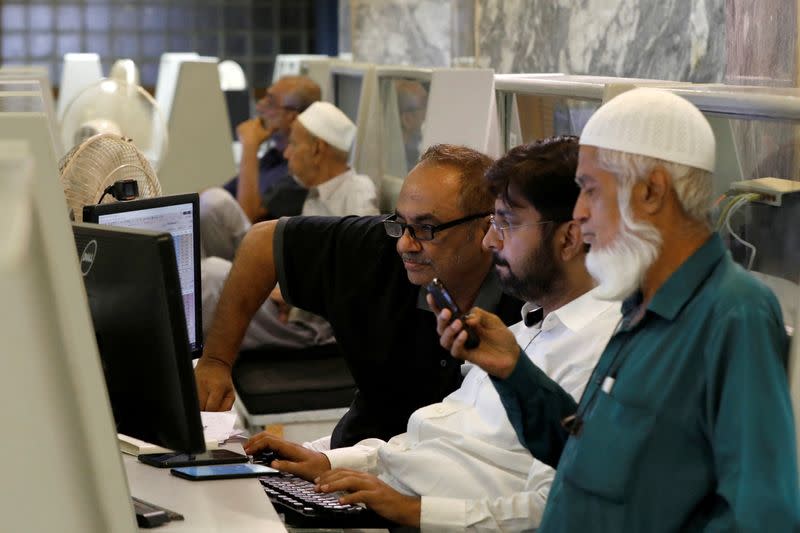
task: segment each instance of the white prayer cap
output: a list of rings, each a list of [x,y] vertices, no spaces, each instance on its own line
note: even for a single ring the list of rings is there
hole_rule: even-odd
[[[616,96],[597,110],[586,124],[580,138],[580,144],[652,157],[714,172],[716,151],[714,134],[707,120],[695,106],[683,98],[665,90],[650,88],[636,88]]]
[[[298,115],[297,119],[308,132],[344,153],[349,151],[356,134],[356,126],[344,113],[331,103],[318,101],[312,104],[304,111]]]

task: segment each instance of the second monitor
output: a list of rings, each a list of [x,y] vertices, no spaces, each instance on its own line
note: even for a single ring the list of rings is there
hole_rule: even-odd
[[[191,193],[139,200],[84,206],[83,221],[100,224],[170,233],[174,242],[189,340],[193,359],[201,356],[202,349],[202,318],[200,268],[199,197],[197,193]]]

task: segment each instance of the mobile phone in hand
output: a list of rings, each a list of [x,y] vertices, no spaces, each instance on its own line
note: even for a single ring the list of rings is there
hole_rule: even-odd
[[[462,313],[458,306],[443,284],[438,278],[434,278],[427,286],[427,290],[432,296],[437,307],[441,309],[449,309],[451,312],[451,322],[456,319],[461,319],[464,329],[467,333],[468,337],[464,345],[466,349],[473,349],[479,345],[479,338],[473,329],[467,325]]]
[[[267,475],[279,474],[279,471],[268,466],[246,463],[241,464],[214,465],[172,468],[170,471],[173,475],[194,481],[203,480],[226,479],[231,479],[251,477],[257,477]]]

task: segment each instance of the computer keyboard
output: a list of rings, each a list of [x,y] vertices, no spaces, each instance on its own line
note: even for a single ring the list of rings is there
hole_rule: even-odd
[[[259,479],[266,493],[278,513],[284,515],[284,521],[288,526],[297,527],[352,528],[389,528],[397,525],[365,507],[357,505],[341,505],[338,500],[342,493],[317,493],[314,489],[314,484],[291,474],[282,474],[260,477]]]

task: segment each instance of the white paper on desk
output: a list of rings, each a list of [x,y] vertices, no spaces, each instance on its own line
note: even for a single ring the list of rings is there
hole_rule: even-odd
[[[207,441],[212,440],[216,442],[222,442],[235,435],[239,435],[240,431],[234,429],[237,418],[237,414],[234,410],[219,412],[211,412],[201,411],[201,416],[203,427],[204,436]]]
[[[148,453],[171,453],[173,450],[119,433],[118,434],[118,443],[120,450],[124,453],[135,456]],[[207,449],[214,449],[219,447],[218,441],[206,439],[205,445]]]

